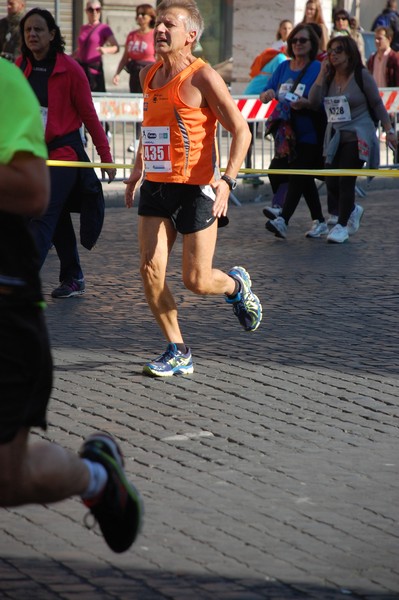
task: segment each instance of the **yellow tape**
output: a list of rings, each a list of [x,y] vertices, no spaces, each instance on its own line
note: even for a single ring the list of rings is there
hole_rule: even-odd
[[[288,169],[240,169],[239,173],[261,175],[275,174],[288,175],[307,175],[316,177],[321,176],[325,177],[332,176],[379,177],[386,177],[399,178],[399,169],[366,169],[320,169],[310,170]],[[112,169],[132,169],[133,165],[132,163],[127,164],[123,163],[92,163],[73,161],[47,160],[47,166],[87,168]],[[227,169],[221,169],[222,172]]]
[[[315,177],[321,176],[325,177],[332,176],[380,177],[391,177],[395,178],[399,177],[399,169],[364,169],[317,169],[313,170],[281,169],[268,169],[264,170],[248,169],[244,169],[240,170],[240,173],[262,174],[273,174],[296,175],[309,175]]]
[[[128,164],[108,163],[93,163],[73,161],[51,160],[46,161],[47,166],[54,167],[66,167],[89,168],[114,169],[133,169],[133,163]]]

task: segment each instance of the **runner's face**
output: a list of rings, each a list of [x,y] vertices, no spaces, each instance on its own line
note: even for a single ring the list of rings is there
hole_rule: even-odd
[[[35,59],[37,60],[41,60],[45,58],[50,48],[50,42],[54,39],[55,31],[49,31],[47,23],[44,18],[39,15],[35,14],[27,18],[24,25],[24,37],[25,43],[28,48],[32,52]]]
[[[188,14],[184,9],[176,8],[170,8],[167,12],[159,14],[157,17],[155,27],[155,49],[161,56],[182,50],[187,44],[194,41],[195,37],[195,32],[186,32],[186,21]]]

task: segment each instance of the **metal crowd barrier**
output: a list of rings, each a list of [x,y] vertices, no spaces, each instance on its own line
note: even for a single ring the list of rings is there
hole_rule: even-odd
[[[142,120],[143,99],[141,94],[93,93],[93,100],[98,116],[109,132],[109,140],[114,161],[119,164],[131,164],[134,160],[139,141],[140,131],[140,124]],[[243,115],[249,124],[253,133],[251,146],[242,169],[254,169],[253,173],[239,174],[240,178],[256,185],[256,180],[267,175],[261,172],[267,170],[273,155],[274,147],[273,140],[265,137],[265,125],[270,107],[261,103],[256,96],[232,95]],[[380,88],[380,94],[389,113],[393,114],[393,121],[395,128],[399,128],[398,118],[399,108],[399,88]],[[217,141],[219,149],[220,165],[222,169],[226,167],[231,141],[231,135],[219,125],[217,131]],[[380,168],[398,168],[398,164],[393,159],[393,152],[387,148],[380,129],[377,133],[381,142],[380,147]],[[98,157],[89,137],[88,142],[88,152],[94,162],[98,162]],[[129,175],[129,169],[118,169],[117,180],[123,180]]]

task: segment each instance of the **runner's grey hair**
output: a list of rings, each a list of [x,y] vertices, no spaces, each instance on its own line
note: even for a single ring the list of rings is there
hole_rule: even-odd
[[[202,35],[204,28],[204,22],[197,5],[194,0],[164,0],[156,7],[157,15],[164,13],[169,9],[174,8],[184,9],[188,14],[186,21],[186,31],[196,31],[196,36],[195,41],[198,42]]]

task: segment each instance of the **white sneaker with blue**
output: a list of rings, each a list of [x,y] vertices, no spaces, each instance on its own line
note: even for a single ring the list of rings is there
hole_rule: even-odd
[[[266,207],[263,209],[263,213],[268,219],[272,219],[273,220],[281,215],[282,209],[281,207],[277,206],[273,206],[271,207]]]
[[[283,217],[279,216],[274,219],[266,222],[265,226],[267,230],[275,234],[275,236],[280,238],[285,239],[287,235],[287,225]]]
[[[327,235],[329,231],[326,223],[324,222],[319,222],[319,220],[314,220],[311,229],[306,233],[306,237],[311,238],[319,238],[323,235]]]
[[[348,228],[340,225],[341,224],[336,224],[330,231],[327,237],[327,241],[330,243],[342,243],[346,242],[349,238],[348,232]]]
[[[327,225],[332,227],[336,225],[338,222],[338,215],[336,215],[330,214],[328,219],[327,221]]]
[[[143,373],[155,377],[163,377],[172,376],[176,374],[192,374],[194,371],[190,347],[185,354],[181,352],[174,343],[169,343],[165,352],[153,361],[146,364],[143,368]]]
[[[347,226],[348,234],[351,235],[355,234],[358,230],[360,226],[360,224],[364,211],[363,207],[356,203],[355,207],[352,212],[347,223]]]
[[[236,266],[227,273],[234,279],[238,281],[240,285],[240,289],[234,297],[226,297],[226,302],[232,304],[234,312],[243,328],[247,331],[255,331],[259,326],[262,319],[262,306],[257,296],[252,292],[251,287],[252,283],[249,274],[243,267]]]

